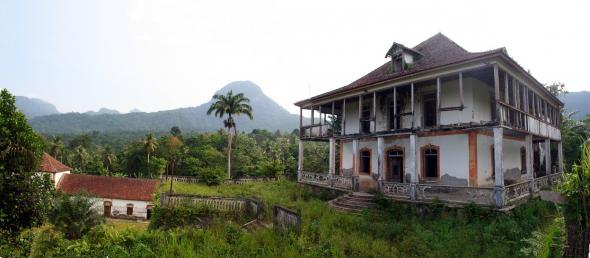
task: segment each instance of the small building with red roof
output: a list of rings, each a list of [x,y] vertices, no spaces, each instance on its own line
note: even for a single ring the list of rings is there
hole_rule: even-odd
[[[38,171],[40,175],[49,174],[56,187],[60,180],[65,174],[70,174],[71,168],[65,165],[47,153],[44,153],[41,162],[39,166],[39,171]]]
[[[57,191],[72,195],[80,193],[88,193],[95,201],[95,208],[98,212],[103,214],[108,217],[120,217],[150,219],[153,197],[159,185],[159,180],[104,176],[77,174],[66,174],[61,179],[56,187]]]

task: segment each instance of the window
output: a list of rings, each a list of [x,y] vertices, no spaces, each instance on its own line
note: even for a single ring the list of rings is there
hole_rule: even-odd
[[[438,178],[440,174],[439,171],[439,146],[429,145],[422,148],[422,171],[423,177],[432,179],[433,178]]]
[[[133,215],[133,204],[127,204],[127,215],[129,216]]]
[[[521,147],[520,149],[520,153],[521,169],[521,174],[525,174],[527,173],[526,168],[526,149],[525,147]]]
[[[366,149],[360,151],[360,173],[370,174],[371,168],[371,164],[370,166],[371,160],[371,151]]]
[[[386,170],[387,168],[386,177],[387,181],[403,183],[404,181],[404,156],[402,148],[394,148],[386,152],[387,157],[386,158]]]

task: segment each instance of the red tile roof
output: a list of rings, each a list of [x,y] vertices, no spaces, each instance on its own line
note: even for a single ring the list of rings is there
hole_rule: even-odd
[[[150,179],[141,179],[118,177],[100,176],[77,174],[67,174],[62,177],[57,187],[57,190],[70,194],[76,194],[80,192],[86,192],[101,198],[148,201],[152,201],[152,196],[156,191],[160,180]]]
[[[469,52],[441,33],[440,32],[412,48],[414,50],[424,55],[415,62],[411,68],[397,73],[392,73],[391,64],[389,61],[364,76],[345,86],[313,97],[312,100],[333,94],[343,92],[372,84],[405,76],[411,74],[458,63],[490,55],[501,53],[505,53],[505,48],[500,48],[483,52]]]
[[[50,155],[46,153],[44,153],[42,159],[42,161],[39,167],[40,172],[56,173],[61,172],[69,171],[72,169],[71,168],[63,164],[54,158]]]

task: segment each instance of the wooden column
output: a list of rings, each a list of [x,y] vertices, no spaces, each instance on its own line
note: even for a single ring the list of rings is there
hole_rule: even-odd
[[[300,139],[303,135],[303,109],[304,108],[300,107],[300,111],[299,128],[300,131],[298,132],[300,133],[299,135]]]
[[[358,108],[359,122],[358,129],[358,133],[362,133],[362,109],[363,95],[361,95],[360,94],[358,104],[359,102]]]
[[[312,104],[311,109],[311,124],[313,127],[314,123],[314,115],[315,117],[314,108]],[[312,134],[311,132],[310,130],[310,134]]]
[[[341,130],[341,134],[343,137],[346,133],[346,99],[343,99],[342,109],[342,113]]]
[[[461,110],[463,110],[464,104],[463,81],[463,76],[461,72],[459,74],[459,90],[460,104]]]
[[[494,161],[495,183],[495,197],[496,205],[499,209],[504,206],[504,187],[503,164],[503,127],[493,127],[494,141]]]
[[[373,92],[373,107],[372,111],[373,129],[373,133],[376,133],[377,129],[376,131],[377,122],[376,117],[377,117],[376,110],[376,101],[377,97],[376,96],[376,92]]]
[[[546,138],[544,143],[545,157],[545,165],[546,175],[552,174],[551,173],[551,140],[548,138]]]
[[[496,122],[500,122],[500,107],[498,102],[500,98],[499,73],[498,65],[496,64],[495,63],[493,67],[494,79],[494,84],[495,98],[495,102],[496,116],[495,118]]]
[[[352,143],[353,169],[353,174],[354,176],[358,176],[360,167],[359,166],[359,140],[357,139],[353,139]]]
[[[558,144],[558,164],[558,171],[559,173],[563,173],[564,172],[563,161],[564,163],[563,150],[563,145],[562,141],[559,141]]]
[[[398,114],[397,105],[397,87],[395,88],[393,88],[393,121],[393,129],[400,129],[398,128],[397,127],[397,120],[400,119],[397,115]]]
[[[410,175],[410,196],[412,200],[416,200],[416,191],[417,185],[419,181],[417,166],[417,137],[414,133],[410,135],[409,141],[408,164],[408,172]]]
[[[414,83],[411,83],[411,105],[412,121],[411,128],[413,129],[415,126],[415,120],[414,103]]]
[[[532,138],[533,138],[531,134],[529,134],[525,136],[525,150],[526,170],[527,180],[530,180],[529,185],[529,190],[531,193],[534,192],[534,184],[533,179],[534,181],[533,162],[533,145]]]
[[[377,140],[377,151],[378,159],[377,165],[378,181],[379,191],[383,190],[382,189],[382,184],[384,177],[385,166],[384,163],[384,138],[382,137],[378,137]]]
[[[298,145],[299,143],[298,154],[298,172],[297,177],[298,181],[301,181],[301,173],[303,172],[304,150],[304,144],[302,140],[299,140]]]
[[[319,115],[319,127],[318,136],[322,136],[323,119],[322,118],[322,106],[320,105],[318,109]]]
[[[504,73],[504,83],[505,103],[508,103],[506,104],[511,105],[510,100],[510,93],[508,85],[508,74],[506,73]]]
[[[329,176],[332,177],[335,173],[335,154],[336,156],[335,149],[335,140],[332,136],[329,140]]]
[[[437,89],[436,94],[436,127],[439,127],[440,125],[440,120],[441,111],[440,113],[441,103],[441,99],[440,101],[441,93],[441,86],[440,77],[437,77],[436,81],[437,85],[436,84]]]
[[[477,132],[475,131],[470,131],[468,134],[468,140],[469,162],[469,185],[470,187],[474,187],[478,186],[478,173],[477,150]]]

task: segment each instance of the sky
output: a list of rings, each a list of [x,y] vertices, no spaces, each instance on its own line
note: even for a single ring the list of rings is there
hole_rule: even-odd
[[[16,95],[40,98],[56,105],[60,112],[83,112],[104,107],[126,112],[136,107],[145,112],[200,105],[209,100],[216,90],[232,81],[249,80],[259,85],[266,94],[293,113],[299,112],[294,102],[346,85],[386,62],[385,53],[394,41],[409,46],[414,46],[440,31],[468,50],[474,52],[506,47],[509,54],[541,82],[563,81],[569,91],[590,90],[590,76],[587,71],[590,58],[590,1],[353,1],[331,0],[263,1],[125,0],[0,0],[0,88],[6,88]]]

